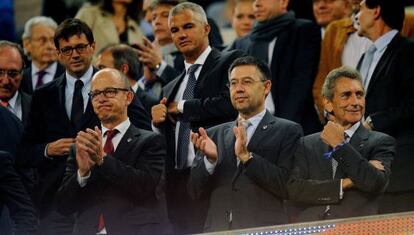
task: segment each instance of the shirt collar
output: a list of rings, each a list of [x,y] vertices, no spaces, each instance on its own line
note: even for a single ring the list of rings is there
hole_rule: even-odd
[[[376,40],[374,43],[377,50],[378,51],[380,51],[385,50],[385,49],[398,32],[398,31],[394,29],[386,33]]]
[[[111,130],[115,130],[114,129],[118,130],[122,137],[125,134],[129,127],[131,123],[128,117],[127,119],[118,125],[114,128]],[[103,137],[104,137],[107,130],[109,130],[109,129],[105,127],[101,124],[102,132]]]
[[[345,130],[345,132],[351,139],[353,135],[354,134],[361,124],[361,122],[358,122],[356,123],[351,127],[349,129]]]
[[[56,70],[57,66],[57,62],[54,62],[44,69],[44,71],[48,74],[54,74]],[[32,76],[36,75],[40,70],[33,62],[31,63],[32,69]]]
[[[194,64],[198,64],[200,64],[202,66],[205,62],[208,56],[212,50],[210,46],[209,45],[197,59]],[[185,69],[187,72],[189,68],[192,64],[188,63],[185,61],[184,60],[185,65]]]
[[[13,109],[15,109],[19,94],[19,91],[16,91],[12,98],[8,101],[9,106]]]
[[[88,70],[79,78],[76,78],[72,76],[66,71],[66,75],[67,81],[66,80],[68,87],[74,87],[75,82],[79,79],[83,82],[84,86],[82,87],[90,87],[90,84],[93,73],[93,68],[91,65]]]
[[[246,120],[249,121],[251,123],[254,128],[256,128],[260,122],[263,118],[266,113],[266,109],[265,109],[259,113],[248,119]],[[244,120],[239,114],[238,120]]]

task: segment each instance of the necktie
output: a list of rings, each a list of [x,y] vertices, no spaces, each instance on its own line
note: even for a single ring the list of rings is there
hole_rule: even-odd
[[[112,130],[107,130],[105,133],[106,137],[106,141],[103,149],[106,154],[112,154],[114,152],[114,148],[112,140],[114,137],[118,132],[117,128]]]
[[[376,48],[374,44],[366,51],[366,52],[363,59],[360,71],[363,82],[363,83],[365,90],[367,90],[369,83],[370,78],[368,77],[371,66],[373,59],[375,51],[376,53]]]
[[[44,70],[41,70],[36,73],[37,75],[37,79],[38,77],[35,87],[35,89],[44,84],[43,82],[43,78],[45,74],[46,74],[48,73]]]
[[[9,104],[6,100],[5,102],[0,100],[0,104],[4,107],[6,108],[10,105]]]
[[[186,166],[190,141],[190,123],[188,122],[180,121],[179,131],[178,135],[177,152],[176,165],[177,169],[184,169]],[[196,83],[195,72],[201,64],[194,64],[189,67],[187,72],[188,76],[188,81],[186,87],[184,91],[182,100],[188,100],[194,98],[194,90]]]
[[[84,104],[82,93],[83,82],[81,80],[77,80],[75,83],[75,88],[73,94],[72,104],[71,113],[71,121],[73,126],[78,130],[80,129],[80,124],[84,109]]]
[[[112,140],[118,132],[118,130],[116,129],[111,129],[113,130],[108,130],[105,132],[106,138],[106,140],[103,149],[106,154],[112,154],[114,151],[114,146]],[[105,221],[103,213],[100,213],[98,221],[98,227],[97,225],[98,231],[97,229],[98,233],[96,234],[106,234],[105,223]]]

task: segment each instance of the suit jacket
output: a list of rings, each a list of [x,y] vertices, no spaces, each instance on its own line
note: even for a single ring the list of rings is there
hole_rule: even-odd
[[[356,30],[353,26],[352,19],[347,17],[343,19],[335,21],[329,24],[325,32],[324,38],[322,42],[321,55],[318,71],[316,78],[313,85],[313,95],[315,104],[319,110],[320,114],[322,114],[323,114],[323,105],[322,101],[321,92],[322,86],[328,73],[332,70],[341,66],[342,64],[342,55],[345,44],[350,34],[354,33]],[[406,15],[401,33],[401,35],[408,37],[414,37],[414,15],[412,14],[406,13]],[[319,116],[323,121],[323,115]]]
[[[38,168],[39,178],[39,188],[36,202],[39,203],[41,217],[51,207],[55,192],[56,192],[64,176],[67,155],[53,158],[47,158],[43,155],[47,144],[62,138],[75,138],[78,131],[100,125],[100,122],[93,110],[91,102],[89,101],[81,120],[80,129],[78,130],[72,125],[65,109],[65,95],[66,75],[62,74],[60,77],[34,91],[32,99],[31,110],[23,138],[23,147],[21,150],[20,164]],[[150,123],[148,115],[143,115],[145,111],[141,104],[142,112],[136,108],[137,104],[137,98],[135,98],[128,109],[128,113],[131,117],[132,124],[141,124],[140,127],[150,128]],[[139,117],[146,117],[146,120]]]
[[[195,88],[194,95],[194,99],[186,100],[184,107],[184,113],[180,116],[181,120],[190,122],[192,130],[196,130],[200,127],[206,128],[235,119],[237,114],[230,102],[229,91],[226,85],[228,81],[227,71],[231,63],[237,58],[242,56],[242,52],[238,51],[225,52],[221,52],[213,48],[205,62],[200,72]],[[167,120],[164,124],[160,126],[160,130],[164,134],[167,141],[168,149],[168,157],[166,161],[166,173],[174,169],[175,163],[175,124]],[[184,71],[182,74],[166,85],[163,89],[163,96],[167,98],[167,107],[170,102],[173,102],[180,85],[185,75]]]
[[[287,27],[284,31],[279,34],[276,41],[270,68],[272,75],[272,95],[275,106],[275,116],[283,118],[299,123],[303,128],[305,134],[314,133],[321,130],[321,128],[316,111],[314,108],[312,94],[312,85],[316,74],[319,59],[321,36],[320,30],[315,24],[303,19],[298,19]],[[251,50],[253,42],[248,35],[235,41],[230,47],[232,49],[241,49],[245,51]]]
[[[14,223],[14,234],[36,234],[37,229],[38,225],[37,219],[37,215],[35,210],[31,199],[27,193],[14,167],[14,160],[12,155],[8,152],[0,151],[0,193],[1,197],[0,206],[0,212],[1,212],[3,204],[7,206],[10,212],[10,216]]]
[[[411,155],[414,151],[414,124],[412,121],[414,118],[414,72],[411,68],[414,61],[414,43],[411,39],[407,39],[397,35],[391,41],[378,63],[372,75],[366,94],[366,117],[370,116],[373,122],[374,130],[384,132],[394,137],[397,143],[395,159],[392,166],[392,175],[389,188],[387,190],[391,192],[398,192],[410,190],[414,190],[414,174],[411,172],[414,167],[414,160]],[[364,59],[362,57],[360,63]]]
[[[56,198],[58,210],[64,214],[76,213],[76,220],[73,234],[96,234],[99,216],[102,212],[104,217],[106,230],[111,234],[159,234],[159,228],[161,220],[159,213],[155,190],[158,184],[163,170],[166,151],[165,140],[159,135],[145,130],[139,129],[131,125],[121,140],[115,152],[111,155],[105,156],[103,164],[92,168],[90,177],[85,187],[80,187],[77,178],[76,150],[72,148],[67,164],[65,176]]]
[[[0,130],[1,128],[0,135],[0,151],[3,151],[11,153],[14,156],[17,150],[18,144],[20,143],[21,137],[23,133],[23,126],[20,120],[11,112],[6,108],[0,105]]]
[[[395,153],[395,142],[393,138],[385,134],[373,131],[369,131],[361,125],[354,134],[348,143],[333,152],[331,156],[338,161],[338,165],[334,179],[333,176],[331,159],[323,156],[333,149],[324,143],[320,137],[320,133],[316,133],[302,138],[295,154],[295,163],[288,184],[288,190],[290,199],[303,209],[299,215],[299,221],[309,221],[321,219],[333,219],[346,217],[371,215],[378,214],[378,197],[385,189],[389,181],[391,162]],[[340,200],[340,179],[349,178],[353,181],[354,185],[351,189],[343,192],[343,198]],[[386,171],[381,171],[375,168],[368,162],[370,160],[379,160],[383,165]],[[326,205],[330,205],[330,209],[329,213],[324,213],[326,209]]]
[[[288,219],[283,207],[283,200],[287,198],[286,185],[290,168],[293,162],[293,156],[298,140],[302,135],[302,130],[299,125],[290,121],[272,116],[268,111],[257,127],[249,142],[247,147],[254,157],[245,164],[241,163],[237,166],[234,150],[235,137],[233,131],[236,122],[228,122],[208,129],[208,135],[217,146],[218,154],[218,161],[214,172],[211,176],[205,168],[204,155],[199,151],[190,172],[189,191],[193,198],[201,198],[208,195],[210,199],[207,218],[205,224],[205,231],[212,231],[274,225],[287,223]],[[232,223],[229,223],[230,212],[232,216]]]
[[[20,90],[30,95],[32,95],[34,90],[33,88],[32,79],[32,67],[30,63],[29,64],[23,71],[23,78],[20,85]],[[55,70],[54,79],[55,79],[62,75],[65,71],[65,68],[59,63],[57,63],[56,72]]]

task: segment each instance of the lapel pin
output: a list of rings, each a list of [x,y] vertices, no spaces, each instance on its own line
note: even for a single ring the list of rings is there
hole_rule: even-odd
[[[265,125],[261,128],[264,130],[265,130],[269,127],[266,125]]]
[[[130,143],[132,140],[132,138],[128,138],[127,141],[127,143]]]

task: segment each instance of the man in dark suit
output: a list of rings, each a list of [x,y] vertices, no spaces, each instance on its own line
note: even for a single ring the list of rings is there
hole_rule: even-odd
[[[191,169],[189,185],[191,195],[195,198],[209,196],[209,208],[204,231],[217,231],[231,229],[237,229],[288,223],[288,218],[283,208],[283,200],[287,198],[286,184],[288,177],[288,172],[292,164],[297,141],[302,135],[302,130],[299,125],[287,120],[274,117],[265,108],[265,100],[271,89],[271,75],[266,63],[251,56],[236,59],[230,67],[229,72],[229,85],[232,104],[239,113],[237,121],[228,122],[209,129],[199,128],[199,134],[192,133],[192,141],[199,151]]]
[[[313,104],[313,100],[311,92],[313,81],[316,75],[320,51],[321,34],[318,26],[308,20],[296,19],[294,12],[286,10],[289,0],[258,0],[254,2],[253,8],[257,22],[249,35],[236,40],[230,47],[230,49],[241,49],[245,51],[250,55],[255,56],[267,62],[272,74],[272,90],[266,101],[266,108],[273,114],[278,117],[284,118],[301,124],[305,134],[315,133],[321,129],[317,114]]]
[[[77,19],[67,19],[57,28],[54,40],[60,62],[65,66],[66,72],[58,78],[36,90],[33,95],[31,110],[23,139],[23,156],[26,164],[37,168],[39,176],[39,189],[36,193],[36,203],[39,209],[41,225],[41,234],[58,234],[72,233],[72,224],[67,217],[63,218],[54,211],[53,198],[63,178],[67,156],[70,146],[74,143],[76,134],[80,130],[97,125],[99,121],[92,109],[91,103],[87,94],[90,90],[90,81],[95,70],[91,64],[95,46],[91,30],[85,23]],[[144,127],[150,130],[150,123],[141,104],[142,112],[137,109],[130,109],[132,122]],[[63,225],[65,220],[67,224]]]
[[[55,79],[64,73],[64,67],[57,62],[57,58],[56,49],[54,45],[53,40],[57,26],[56,22],[51,18],[43,16],[35,16],[26,22],[22,38],[24,48],[31,61],[29,65],[23,71],[23,79],[21,83],[21,90],[29,94],[33,94],[34,89]]]
[[[8,152],[0,150],[0,193],[1,197],[0,202],[0,213],[4,204],[9,209],[10,217],[14,223],[12,233],[17,235],[19,234],[23,235],[36,234],[37,228],[38,227],[37,216],[34,206],[30,197],[27,193],[14,167],[14,157]],[[3,231],[3,226],[0,231]],[[4,110],[1,107],[0,110]]]
[[[5,107],[14,114],[25,124],[27,120],[28,114],[30,109],[31,97],[27,94],[18,89],[21,87],[22,75],[22,71],[25,66],[24,60],[24,56],[23,51],[19,45],[11,42],[5,41],[0,41],[0,67],[1,71],[0,84],[0,99],[1,105]]]
[[[414,210],[414,175],[413,171],[414,163],[412,156],[414,149],[414,107],[414,71],[411,67],[414,63],[414,42],[399,35],[404,19],[404,7],[402,1],[367,0],[360,3],[360,11],[357,16],[359,24],[358,33],[370,39],[374,44],[368,50],[361,59],[358,67],[362,75],[366,92],[366,109],[364,126],[368,129],[384,132],[396,138],[396,155],[392,167],[392,174],[389,185],[381,203],[381,212],[384,213]]]
[[[190,167],[195,156],[194,149],[190,141],[190,128],[209,127],[234,119],[237,115],[230,102],[228,90],[226,86],[227,80],[225,72],[233,60],[243,54],[237,51],[222,53],[209,46],[208,36],[210,29],[203,9],[194,3],[186,2],[177,5],[170,11],[169,26],[173,41],[185,58],[186,73],[183,73],[163,88],[163,98],[160,103],[152,108],[152,120],[154,125],[166,137],[168,148],[168,156],[166,162],[166,192],[170,219],[175,227],[175,233],[183,234],[200,232],[204,221],[202,203],[193,203],[187,193],[186,185]]]
[[[92,81],[90,94],[94,110],[101,122],[102,131],[97,127],[79,132],[76,138],[76,147],[72,149],[68,161],[64,180],[57,194],[58,210],[65,214],[76,213],[76,220],[73,234],[160,234],[160,215],[158,214],[155,190],[163,170],[164,159],[166,154],[166,146],[162,136],[145,130],[139,129],[132,125],[127,115],[127,106],[132,102],[133,96],[127,79],[120,71],[108,68],[100,71],[95,74]]]
[[[294,221],[311,221],[321,219],[334,219],[347,217],[373,215],[379,213],[378,200],[379,196],[385,189],[389,181],[391,162],[395,153],[395,142],[393,138],[383,133],[367,130],[361,122],[365,109],[365,93],[359,73],[354,69],[347,67],[342,67],[331,71],[328,75],[322,88],[322,94],[326,111],[330,116],[331,121],[326,124],[323,131],[302,138],[295,154],[295,163],[288,184],[289,197],[301,210],[298,215],[293,215]]]

